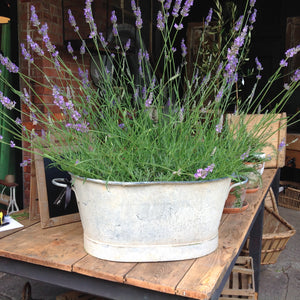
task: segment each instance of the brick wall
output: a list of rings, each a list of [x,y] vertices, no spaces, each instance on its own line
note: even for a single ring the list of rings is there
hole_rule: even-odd
[[[48,23],[48,34],[52,43],[55,44],[62,58],[68,67],[76,74],[78,68],[75,62],[67,51],[64,43],[64,39],[72,40],[78,37],[74,36],[73,30],[68,24],[68,16],[66,12],[68,8],[75,9],[74,16],[79,14],[79,8],[82,16],[85,0],[64,0],[65,10],[62,6],[62,0],[18,0],[18,25],[19,43],[24,43],[26,48],[29,49],[27,41],[27,34],[37,43],[42,44],[42,38],[37,32],[36,28],[32,26],[30,19],[31,15],[30,6],[34,5],[41,24]],[[97,0],[93,7],[95,19],[99,30],[105,33],[107,26],[107,0]],[[57,73],[54,67],[44,58],[38,56],[31,52],[36,64],[52,79],[57,78]],[[31,168],[28,166],[23,168],[23,182],[24,192],[23,196],[25,208],[29,205],[30,197],[30,180]],[[19,61],[19,65],[22,72],[41,82],[45,81],[45,78],[40,76],[24,58],[20,52]],[[40,98],[47,103],[52,103],[52,91],[46,88],[38,87],[36,90]],[[36,131],[41,130],[33,124],[29,117],[23,116],[22,122],[26,126],[31,128],[35,126]],[[83,18],[78,21],[76,19],[78,25],[83,28],[83,36],[87,37],[89,33]],[[23,151],[23,160],[27,160],[31,158],[31,154]],[[35,104],[39,104],[40,100],[31,93],[31,99]],[[23,112],[27,112],[28,108],[23,105],[22,108]],[[53,105],[53,112],[58,112],[56,107]],[[20,87],[23,91],[24,84],[20,82]],[[89,66],[88,56],[85,60]],[[35,85],[32,81],[30,85]],[[29,145],[23,144],[27,148]],[[48,52],[44,48],[45,53]]]

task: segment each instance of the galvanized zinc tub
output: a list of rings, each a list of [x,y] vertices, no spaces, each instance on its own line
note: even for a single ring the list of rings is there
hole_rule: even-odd
[[[170,261],[188,259],[204,256],[214,251],[218,246],[218,228],[224,205],[230,189],[230,178],[226,178],[200,182],[144,182],[138,183],[108,182],[100,180],[88,179],[73,176],[74,189],[76,196],[84,233],[84,248],[90,255],[107,260],[123,262],[141,262]]]

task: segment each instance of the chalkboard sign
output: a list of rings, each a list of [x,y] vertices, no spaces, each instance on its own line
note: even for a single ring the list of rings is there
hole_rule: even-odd
[[[53,179],[63,179],[69,182],[71,181],[71,176],[67,173],[52,165],[52,161],[50,159],[44,158],[35,153],[34,158],[35,176],[37,191],[37,197],[39,205],[41,225],[44,228],[60,225],[73,222],[80,220],[76,199],[74,191],[71,191],[68,205],[66,205],[66,188],[58,186],[53,184]]]

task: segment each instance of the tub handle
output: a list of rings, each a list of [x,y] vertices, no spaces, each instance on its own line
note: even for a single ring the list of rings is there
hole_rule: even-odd
[[[230,186],[230,191],[234,188],[238,186],[246,184],[248,182],[248,178],[246,177],[244,177],[244,180],[236,183]]]

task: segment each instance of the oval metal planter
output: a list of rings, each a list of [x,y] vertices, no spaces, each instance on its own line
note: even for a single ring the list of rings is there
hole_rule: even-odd
[[[218,229],[225,201],[228,195],[230,186],[230,178],[198,182],[144,182],[138,183],[109,182],[72,176],[84,233],[84,248],[91,255],[102,259],[123,262],[141,262],[170,261],[188,259],[204,256],[214,251],[218,246]]]

